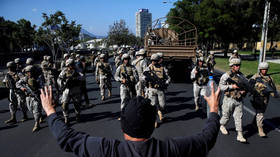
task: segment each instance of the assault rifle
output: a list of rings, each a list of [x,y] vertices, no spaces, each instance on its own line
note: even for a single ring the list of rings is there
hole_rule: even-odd
[[[262,77],[258,77],[257,79],[256,77],[256,82],[258,82],[262,84],[264,84],[265,88],[263,91],[263,94],[268,95],[266,94],[274,93],[278,93],[276,91],[276,87],[274,86],[272,87],[270,83],[266,82],[265,82],[260,78]]]
[[[38,102],[42,102],[41,101],[39,97],[38,94],[35,93],[28,85],[24,83],[23,85],[22,83],[23,88],[25,88],[26,89],[25,94],[28,96],[34,97]]]
[[[136,83],[135,82],[131,80],[130,76],[126,73],[121,73],[122,76],[126,81],[125,85],[128,87],[129,87],[129,88],[133,94],[134,95],[136,95],[135,85]]]
[[[160,79],[154,72],[150,71],[144,71],[143,74],[146,78],[147,82],[151,82],[154,87],[160,89],[160,90],[164,90],[167,89],[167,84],[166,84],[164,79]]]
[[[231,84],[235,84],[240,88],[237,90],[242,90],[247,91],[253,94],[255,91],[249,84],[247,80],[244,79],[239,76],[235,77],[238,79],[234,80],[232,78],[228,78],[227,81],[227,82]]]

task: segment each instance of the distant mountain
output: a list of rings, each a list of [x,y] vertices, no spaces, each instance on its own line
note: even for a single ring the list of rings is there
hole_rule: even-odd
[[[105,38],[105,36],[101,36],[95,35],[82,28],[80,33],[84,34],[85,37],[92,38],[92,39],[99,38]]]

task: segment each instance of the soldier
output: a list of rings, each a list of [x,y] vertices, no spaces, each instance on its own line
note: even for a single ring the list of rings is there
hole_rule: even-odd
[[[148,64],[146,60],[145,59],[145,51],[141,50],[143,51],[137,51],[136,54],[136,58],[132,63],[133,67],[134,65],[136,69],[139,77],[139,80],[136,86],[137,97],[138,96],[143,96],[144,98],[145,94],[145,81],[142,79],[144,70],[147,68]]]
[[[244,84],[248,84],[248,80],[245,77],[240,71],[241,60],[237,58],[233,58],[232,60],[231,58],[229,65],[231,68],[231,70],[222,75],[221,80],[220,78],[219,86],[222,91],[224,91],[224,97],[222,107],[222,117],[220,120],[220,130],[222,134],[227,135],[228,133],[225,126],[228,122],[230,118],[231,114],[233,114],[236,130],[238,134],[237,137],[237,141],[242,142],[246,142],[246,139],[243,137],[242,128],[243,104],[243,99],[246,95],[246,89],[241,88],[241,83]]]
[[[23,67],[21,62],[20,59],[21,58],[16,58],[14,61],[14,62],[16,65],[16,71],[18,72],[22,72]]]
[[[230,56],[229,61],[234,58],[237,58],[241,60],[241,56],[239,54],[237,50],[234,50],[232,53],[231,58]]]
[[[46,61],[47,63],[47,57],[49,56],[45,55],[43,57],[43,61],[41,63],[41,67]]]
[[[266,135],[263,130],[263,127],[264,113],[266,110],[267,106],[269,102],[270,95],[272,95],[278,97],[278,93],[277,92],[276,87],[271,77],[267,74],[269,67],[268,63],[266,62],[261,62],[259,65],[258,69],[260,70],[258,74],[257,72],[250,80],[250,85],[254,88],[256,92],[253,94],[253,98],[251,101],[252,105],[256,111],[256,122],[258,129],[258,133],[260,137],[265,137]]]
[[[206,106],[205,106],[206,104],[203,98],[200,98],[206,94],[206,90],[207,84],[209,80],[208,76],[209,74],[209,73],[208,69],[204,63],[204,59],[203,57],[199,57],[197,60],[198,62],[196,66],[195,66],[191,72],[191,79],[193,82],[194,101],[195,103],[195,111],[199,110],[199,102],[202,102],[202,106],[204,110]]]
[[[161,123],[164,117],[165,99],[165,95],[164,90],[166,90],[170,82],[170,78],[164,69],[164,67],[160,64],[159,63],[159,57],[157,54],[153,54],[151,57],[151,59],[152,63],[145,69],[143,73],[145,81],[147,82],[148,86],[148,97],[151,101],[151,105],[156,106],[157,108],[158,114],[157,123]]]
[[[97,54],[97,56],[94,61],[94,67],[96,68],[97,63],[100,62],[100,57],[101,53],[100,50]]]
[[[118,68],[118,66],[122,64],[121,62],[122,60],[123,51],[121,50],[117,52],[118,56],[116,57],[114,61],[115,61],[115,67]]]
[[[128,54],[129,54],[131,59],[129,60],[133,61],[134,59],[134,54],[135,56],[134,52],[135,52],[133,47],[132,46],[128,52]]]
[[[95,73],[96,79],[97,82],[101,82],[99,84],[100,89],[101,99],[103,102],[105,99],[105,86],[107,87],[108,91],[108,97],[111,97],[112,93],[111,94],[112,86],[111,81],[112,73],[112,69],[111,65],[107,62],[105,54],[101,54],[100,57],[100,62],[97,64]]]
[[[5,121],[6,124],[13,124],[17,123],[16,116],[17,108],[19,105],[21,109],[23,114],[22,122],[26,121],[28,119],[26,111],[27,111],[25,104],[23,92],[18,88],[16,86],[16,82],[20,80],[21,76],[22,77],[24,76],[19,72],[16,71],[16,64],[13,62],[11,61],[7,63],[7,65],[8,71],[3,81],[4,84],[5,82],[6,87],[9,88],[9,96],[8,100],[10,101],[9,106],[11,117],[10,119]]]
[[[82,74],[78,72],[75,66],[75,63],[73,59],[68,59],[66,62],[66,66],[67,68],[62,71],[59,75],[57,82],[61,89],[63,91],[61,100],[64,118],[65,118],[65,123],[68,124],[69,122],[68,118],[69,116],[69,112],[68,108],[70,100],[71,98],[73,102],[76,115],[76,121],[79,122],[80,120],[80,108],[81,96],[80,92],[81,86]]]
[[[81,73],[83,74],[81,82],[81,92],[82,96],[84,96],[85,103],[86,103],[85,107],[90,107],[94,105],[90,104],[88,95],[87,91],[86,82],[86,73],[87,69],[86,60],[84,56],[81,56],[79,61],[80,63]]]
[[[207,57],[206,62],[208,69],[211,73],[212,75],[214,72],[214,67],[216,63],[215,60],[214,53],[215,52],[211,51],[209,56]]]
[[[133,66],[129,63],[130,57],[128,54],[124,54],[122,57],[122,62],[123,62],[117,69],[114,77],[116,81],[120,82],[121,84],[120,88],[121,106],[121,111],[123,108],[125,103],[125,99],[129,99],[135,96],[136,95],[135,86],[138,81],[138,75],[136,70],[134,66]]]
[[[69,59],[70,55],[67,53],[65,53],[63,57],[63,61],[62,59],[60,68],[61,72],[63,70],[67,67],[66,66],[65,64],[68,59]]]
[[[41,80],[37,77],[35,73],[36,73],[34,66],[30,65],[28,65],[25,69],[26,75],[27,76],[19,80],[16,84],[17,88],[19,88],[25,93],[26,97],[26,104],[28,108],[29,111],[33,114],[35,123],[33,128],[32,131],[33,132],[38,131],[40,128],[40,121],[42,121],[42,118],[41,103],[39,95],[40,93],[39,89],[41,89],[43,85]]]

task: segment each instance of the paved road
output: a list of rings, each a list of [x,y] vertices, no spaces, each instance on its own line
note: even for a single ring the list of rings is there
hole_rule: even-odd
[[[256,157],[271,156],[280,156],[279,142],[280,140],[280,131],[274,128],[280,126],[280,116],[279,118],[280,109],[279,100],[273,98],[266,113],[267,122],[264,129],[268,132],[268,138],[259,138],[251,123],[253,119],[252,109],[247,98],[246,101],[243,123],[246,138],[248,139],[248,144],[243,144],[236,142],[236,133],[234,130],[233,119],[228,125],[230,134],[226,136],[219,134],[217,142],[214,148],[209,155],[211,157],[245,157],[252,156]],[[16,157],[20,156],[27,157],[41,157],[74,156],[74,154],[62,152],[49,131],[46,123],[42,124],[43,129],[35,133],[30,132],[33,126],[33,120],[18,124],[12,127],[6,126],[3,121],[9,118],[8,103],[7,99],[2,99],[0,103],[0,157]],[[202,129],[206,120],[201,114],[201,112],[195,112],[194,108],[192,88],[192,84],[182,83],[172,83],[168,89],[167,96],[167,108],[166,122],[153,132],[154,137],[162,139],[169,137],[194,135]],[[99,94],[98,87],[94,80],[92,74],[88,74],[87,78],[89,95],[92,102],[98,104],[94,108],[83,110],[81,119],[82,123],[76,124],[73,117],[71,123],[72,127],[80,131],[86,132],[94,136],[103,136],[108,138],[123,139],[118,118],[120,109],[119,84],[113,81],[113,98],[102,102],[98,99]],[[17,112],[17,117],[21,118],[21,113]],[[74,116],[73,109],[70,117]],[[59,106],[57,111],[61,111]]]

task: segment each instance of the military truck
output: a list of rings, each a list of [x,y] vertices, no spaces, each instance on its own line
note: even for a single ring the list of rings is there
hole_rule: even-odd
[[[173,81],[184,81],[189,80],[190,74],[193,64],[197,47],[197,30],[196,26],[187,20],[178,17],[174,17],[168,16],[170,17],[165,17],[157,19],[158,20],[153,21],[152,25],[147,29],[144,40],[145,49],[149,58],[154,53],[162,52],[164,55],[164,59]],[[169,25],[170,22],[178,24]]]

